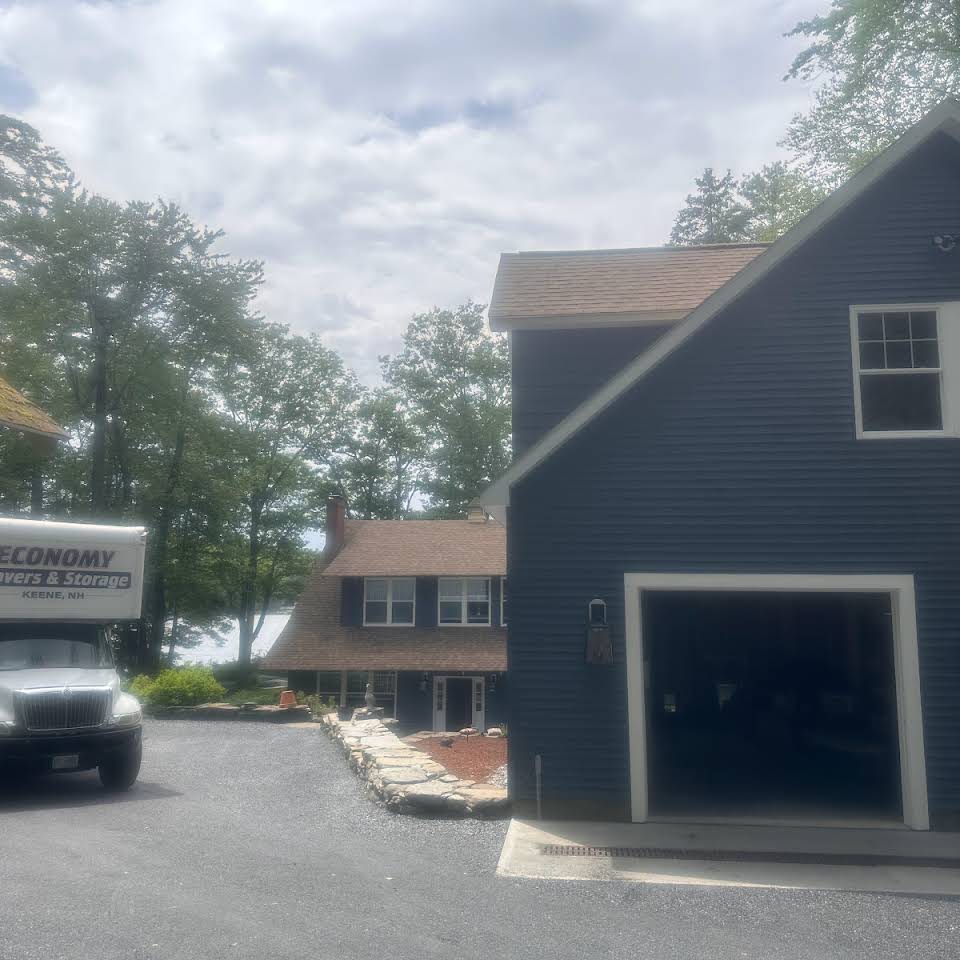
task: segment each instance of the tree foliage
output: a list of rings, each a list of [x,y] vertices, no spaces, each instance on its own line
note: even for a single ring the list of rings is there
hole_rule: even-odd
[[[747,239],[749,216],[749,211],[738,192],[738,185],[730,170],[718,178],[711,167],[707,167],[702,176],[695,179],[697,190],[686,198],[685,205],[677,215],[670,237],[671,243],[676,245],[711,244],[738,242]]]
[[[793,225],[835,187],[856,172],[943,99],[960,96],[960,5],[954,0],[834,0],[826,13],[798,23],[788,35],[809,38],[810,44],[796,56],[785,78],[815,83],[813,107],[805,113],[795,115],[782,142],[793,154],[791,162],[776,161],[736,182],[730,172],[718,179],[709,167],[697,182],[697,192],[688,196],[674,224],[671,241],[682,244],[774,240]]]
[[[944,98],[960,95],[960,5],[954,0],[834,0],[828,12],[797,24],[789,35],[807,37],[812,41],[794,60],[786,77],[820,82],[811,110],[794,118],[784,140],[808,175],[833,186],[855,172]]]
[[[118,650],[128,668],[151,671],[232,620],[239,622],[241,662],[247,662],[268,610],[295,600],[312,561],[304,536],[321,525],[325,497],[334,490],[347,495],[352,517],[399,518],[422,512],[453,516],[505,467],[509,454],[509,371],[505,342],[485,333],[482,307],[472,304],[413,317],[398,356],[382,358],[385,386],[365,390],[335,353],[313,336],[300,336],[257,315],[253,302],[263,278],[262,264],[219,254],[220,232],[198,226],[175,203],[119,203],[80,189],[65,163],[28,124],[0,116],[0,371],[67,429],[71,440],[50,450],[10,431],[0,431],[0,510],[80,520],[144,523],[150,531],[142,623],[123,630]]]
[[[710,168],[706,168],[703,175],[696,179],[697,192],[688,196],[685,205],[678,214],[671,235],[671,243],[679,245],[772,241],[796,223],[824,197],[824,191],[782,160],[765,166],[760,170],[737,181],[730,170],[719,179]]]
[[[401,519],[409,516],[414,508],[414,499],[420,492],[425,470],[426,444],[425,434],[400,393],[387,387],[361,393],[352,411],[352,426],[342,453],[335,461],[330,473],[335,489],[347,499],[353,516],[364,519]]]
[[[404,335],[402,351],[394,357],[382,359],[385,382],[404,400],[411,422],[425,439],[424,460],[421,488],[435,517],[462,517],[469,502],[508,467],[510,453],[510,406],[509,354],[505,338],[485,332],[484,306],[469,302],[453,310],[436,309],[413,317]]]

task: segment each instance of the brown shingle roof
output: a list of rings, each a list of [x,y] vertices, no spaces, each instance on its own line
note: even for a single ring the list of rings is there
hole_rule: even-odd
[[[345,544],[326,570],[329,576],[421,576],[506,575],[506,549],[505,528],[495,521],[473,522],[466,520],[347,520],[346,525]]]
[[[501,257],[489,310],[490,328],[497,330],[545,326],[579,317],[597,323],[635,320],[679,321],[768,247],[764,244],[726,244],[722,245],[602,250],[504,253]]]
[[[437,670],[499,672],[506,671],[506,631],[502,628],[367,628],[342,626],[340,622],[341,580],[327,575],[319,567],[309,580],[286,626],[263,661],[264,668],[278,670],[400,670],[433,671]]]
[[[0,425],[31,433],[63,439],[67,437],[66,432],[38,407],[28,400],[0,376]]]

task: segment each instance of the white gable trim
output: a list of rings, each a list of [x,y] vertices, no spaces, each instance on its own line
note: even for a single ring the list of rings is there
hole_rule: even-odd
[[[509,332],[515,330],[543,330],[627,326],[653,326],[677,322],[686,316],[688,312],[681,310],[661,310],[657,311],[635,311],[558,315],[514,316],[509,314],[489,315],[489,325],[491,330],[497,332]]]
[[[650,348],[630,363],[575,409],[515,462],[507,472],[484,492],[480,500],[495,517],[510,503],[510,487],[545,460],[691,337],[708,321],[757,283],[784,259],[802,245],[934,133],[942,130],[960,141],[960,101],[948,100],[943,102],[858,173],[821,203],[802,220],[709,297],[676,326],[669,330]]]

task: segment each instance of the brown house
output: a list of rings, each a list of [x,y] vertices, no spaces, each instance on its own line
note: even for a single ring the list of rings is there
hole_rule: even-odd
[[[296,605],[289,622],[264,660],[264,669],[287,672],[290,687],[334,698],[344,710],[363,705],[366,682],[373,682],[377,700],[388,715],[426,729],[454,730],[471,725],[481,729],[504,721],[507,702],[506,665],[506,629],[507,613],[505,528],[477,508],[464,520],[346,520],[344,500],[337,496],[328,502],[325,552]]]

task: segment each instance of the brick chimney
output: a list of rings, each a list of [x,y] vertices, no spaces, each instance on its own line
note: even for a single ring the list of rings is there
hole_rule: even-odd
[[[486,522],[486,514],[479,499],[475,498],[469,502],[467,509],[467,517],[468,521],[476,523],[482,523]]]
[[[345,533],[345,524],[346,502],[344,497],[337,495],[329,497],[327,501],[325,533],[324,558],[331,561],[344,545]]]

